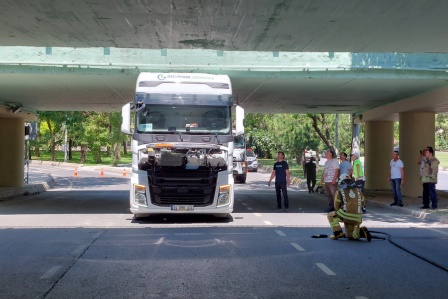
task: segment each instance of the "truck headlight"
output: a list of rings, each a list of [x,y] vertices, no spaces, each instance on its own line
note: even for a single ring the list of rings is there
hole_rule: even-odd
[[[139,205],[147,206],[146,189],[147,188],[143,185],[135,184],[134,187],[134,204]]]
[[[230,204],[230,185],[224,185],[219,187],[219,193],[218,198],[217,207],[225,206]]]

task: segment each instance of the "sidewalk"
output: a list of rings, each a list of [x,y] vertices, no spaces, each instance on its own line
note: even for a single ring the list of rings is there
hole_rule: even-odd
[[[448,192],[444,192],[439,190],[437,191],[438,197],[438,210],[424,209],[419,209],[422,205],[422,198],[403,196],[403,201],[404,207],[390,206],[393,201],[391,190],[365,190],[367,214],[370,207],[377,207],[387,209],[399,213],[416,217],[422,219],[427,219],[443,223],[448,225]],[[302,190],[307,190],[306,181],[293,177],[290,182]],[[271,173],[272,168],[263,166],[259,166],[259,171],[265,173]]]

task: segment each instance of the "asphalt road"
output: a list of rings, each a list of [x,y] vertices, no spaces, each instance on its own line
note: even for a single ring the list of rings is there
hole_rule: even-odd
[[[364,218],[364,224],[372,230],[389,234],[392,241],[375,239],[370,242],[310,238],[316,234],[332,234],[325,215],[326,199],[324,195],[307,193],[294,187],[290,189],[290,212],[275,212],[275,190],[266,184],[269,174],[249,173],[248,183],[236,186],[235,210],[230,219],[223,220],[208,216],[161,216],[135,221],[128,210],[128,178],[118,173],[107,173],[101,178],[98,171],[78,170],[78,177],[73,177],[73,170],[68,168],[40,167],[41,171],[50,173],[55,177],[57,185],[54,189],[38,195],[18,198],[0,203],[0,298],[329,298],[446,298],[448,275],[448,226],[395,213],[391,210],[372,207]]]

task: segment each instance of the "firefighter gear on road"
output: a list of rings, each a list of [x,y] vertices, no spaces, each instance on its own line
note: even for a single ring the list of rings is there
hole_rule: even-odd
[[[365,199],[361,191],[347,174],[343,174],[340,178],[340,185],[335,195],[334,202],[335,211],[329,213],[327,217],[334,234],[329,239],[335,240],[346,236],[350,239],[356,240],[360,238],[366,238],[370,243],[371,237],[366,227],[359,227],[362,222],[362,209],[365,203]],[[340,226],[340,222],[344,222],[346,234],[344,235],[342,231],[342,227]]]

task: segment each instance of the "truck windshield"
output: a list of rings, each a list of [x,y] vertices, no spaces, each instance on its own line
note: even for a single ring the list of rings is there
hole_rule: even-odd
[[[234,148],[245,148],[245,139],[243,135],[239,136],[234,136]]]
[[[229,135],[231,132],[231,115],[229,106],[188,106],[146,105],[145,107],[137,111],[136,116],[137,126],[137,133],[148,133],[179,132],[189,134],[208,134],[210,133],[224,135]]]

